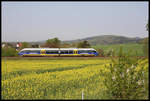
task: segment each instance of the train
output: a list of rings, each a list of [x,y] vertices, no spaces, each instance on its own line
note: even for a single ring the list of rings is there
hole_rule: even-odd
[[[26,48],[22,49],[21,51],[19,51],[18,55],[21,56],[25,57],[26,56],[98,56],[99,54],[95,49],[91,48]]]

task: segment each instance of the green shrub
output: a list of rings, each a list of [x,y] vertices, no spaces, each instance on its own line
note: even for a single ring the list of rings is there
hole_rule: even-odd
[[[132,58],[128,52],[128,54],[124,54],[122,51],[122,49],[121,47],[118,56],[120,57],[116,59],[112,58],[112,63],[105,67],[109,69],[109,72],[107,73],[103,73],[103,74],[105,77],[104,83],[107,89],[106,92],[110,97],[112,99],[143,99],[148,98],[148,65],[148,61],[143,64],[140,64],[138,58],[133,57]],[[145,69],[145,63],[147,67]]]
[[[19,56],[17,54],[18,52],[13,48],[2,48],[2,56]]]
[[[115,56],[115,51],[112,49],[110,49],[104,52],[104,56]]]
[[[102,49],[98,49],[96,50],[99,54],[99,56],[104,56],[104,50]]]

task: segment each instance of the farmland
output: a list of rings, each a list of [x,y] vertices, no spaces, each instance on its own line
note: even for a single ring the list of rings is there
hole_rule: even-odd
[[[82,90],[84,90],[85,98],[102,98],[103,96],[102,90],[105,89],[101,81],[104,79],[99,76],[99,72],[101,69],[105,70],[103,67],[104,64],[109,62],[110,60],[106,59],[106,60],[93,59],[95,60],[82,59],[74,60],[75,59],[68,60],[64,59],[60,60],[50,60],[46,59],[38,60],[33,59],[33,60],[24,59],[20,60],[3,59],[2,62],[2,98],[5,99],[81,99],[81,94]]]
[[[113,49],[116,53],[116,55],[119,51],[120,46],[121,46],[123,47],[123,51],[126,53],[130,52],[131,54],[131,56],[144,56],[143,49],[142,51],[143,47],[143,44],[129,43],[127,44],[116,44],[104,45],[100,45],[92,46],[93,48],[98,50],[99,49],[103,49],[104,51],[104,53],[106,53],[111,50]]]
[[[11,58],[2,58],[2,88],[1,92],[2,96],[2,99],[82,99],[82,91],[84,94],[84,99],[110,99],[109,95],[105,92],[106,88],[103,82],[105,78],[103,77],[105,76],[100,75],[101,72],[106,73],[104,72],[109,72],[109,69],[104,66],[107,65],[112,61],[108,58],[91,58],[87,57],[73,58],[69,57],[64,58],[62,57],[58,57],[56,58]]]

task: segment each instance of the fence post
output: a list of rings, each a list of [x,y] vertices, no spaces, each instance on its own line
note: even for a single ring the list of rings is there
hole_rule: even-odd
[[[82,89],[82,101],[84,98],[84,94]]]

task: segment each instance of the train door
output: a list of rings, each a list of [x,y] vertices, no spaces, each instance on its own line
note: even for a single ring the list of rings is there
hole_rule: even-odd
[[[41,50],[41,55],[44,56],[46,55],[46,50],[44,49]]]
[[[74,55],[77,56],[78,54],[76,48],[74,51]]]

